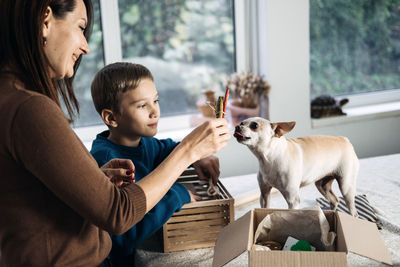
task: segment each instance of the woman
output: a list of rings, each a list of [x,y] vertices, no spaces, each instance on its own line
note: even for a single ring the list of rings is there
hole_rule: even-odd
[[[2,171],[0,182],[0,266],[98,266],[110,252],[111,242],[108,233],[121,234],[138,222],[163,196],[186,167],[198,160],[214,153],[226,145],[229,135],[229,130],[225,119],[216,119],[200,126],[190,133],[160,166],[142,180],[119,189],[110,182],[109,178],[122,180],[133,176],[134,168],[132,162],[119,160],[110,162],[100,169],[71,128],[58,100],[59,94],[66,105],[70,120],[79,108],[72,87],[72,81],[82,56],[90,52],[87,41],[92,23],[92,5],[90,0],[1,0],[0,5],[0,115],[3,121],[0,131],[0,167]]]

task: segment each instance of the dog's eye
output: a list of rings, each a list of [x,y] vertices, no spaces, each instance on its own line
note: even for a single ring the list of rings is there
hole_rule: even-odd
[[[240,126],[244,126],[244,123],[242,122],[241,121]]]
[[[258,124],[256,122],[252,122],[250,125],[250,129],[254,130],[258,128]]]

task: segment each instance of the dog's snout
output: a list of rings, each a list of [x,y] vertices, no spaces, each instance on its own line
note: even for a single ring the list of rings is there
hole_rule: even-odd
[[[238,125],[236,126],[235,127],[235,131],[238,132],[240,131],[240,126]]]

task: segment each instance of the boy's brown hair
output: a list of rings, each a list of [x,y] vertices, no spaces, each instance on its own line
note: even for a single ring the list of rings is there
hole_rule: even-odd
[[[136,89],[142,79],[150,79],[154,82],[154,79],[149,69],[142,65],[125,62],[117,62],[106,66],[99,71],[98,71],[93,80],[91,86],[91,94],[96,111],[101,115],[102,109],[109,109],[116,113],[120,113],[119,107],[121,95],[128,90]]]

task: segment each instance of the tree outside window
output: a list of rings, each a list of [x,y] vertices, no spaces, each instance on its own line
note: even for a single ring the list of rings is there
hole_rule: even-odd
[[[322,94],[328,94],[334,96],[355,94],[395,89],[400,89],[400,0],[360,0],[356,1],[340,0],[310,0],[310,56],[311,94],[312,98]]]
[[[132,0],[119,0],[120,24],[123,60],[131,62],[143,64],[152,71],[160,98],[161,113],[163,117],[200,112],[196,109],[196,101],[202,96],[202,91],[206,89],[212,89],[218,92],[224,92],[223,83],[235,69],[234,32],[233,17],[233,0],[174,0],[154,1]]]

